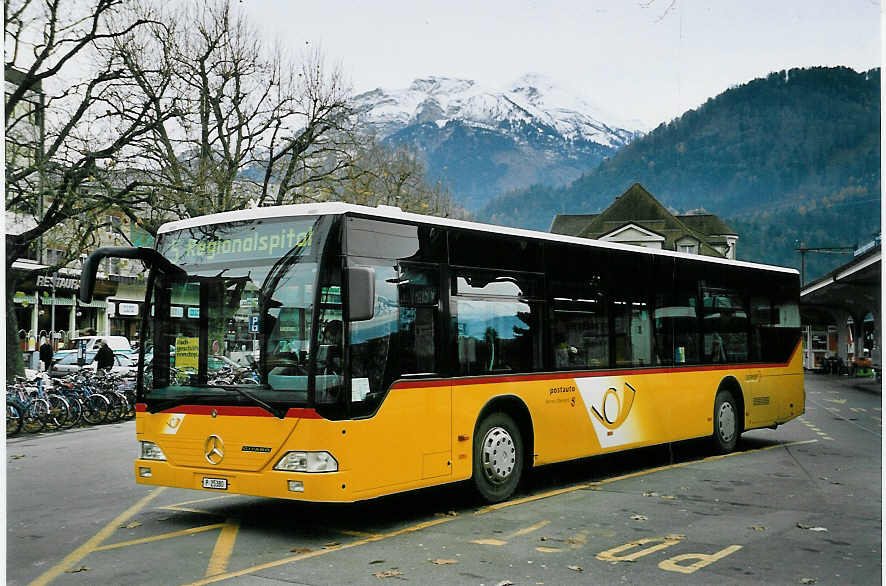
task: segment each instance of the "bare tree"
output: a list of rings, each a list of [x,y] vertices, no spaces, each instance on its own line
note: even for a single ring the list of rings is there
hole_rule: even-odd
[[[148,10],[137,12],[121,0],[4,0],[6,75],[5,110],[6,147],[5,200],[7,214],[17,220],[6,235],[7,315],[8,348],[17,346],[12,294],[17,284],[11,266],[45,239],[67,237],[75,230],[79,238],[65,241],[67,254],[56,262],[59,266],[80,252],[104,221],[102,211],[113,205],[137,205],[143,197],[141,181],[123,182],[106,180],[116,169],[125,168],[139,157],[134,145],[170,113],[166,110],[154,110],[123,62],[128,42],[140,29],[159,26]],[[18,352],[7,352],[7,372],[21,372],[21,357]]]
[[[451,194],[440,181],[432,182],[428,180],[426,167],[417,153],[404,147],[391,148],[377,142],[374,137],[364,136],[363,143],[355,153],[345,180],[334,185],[321,187],[321,193],[326,192],[326,199],[334,199],[364,205],[394,205],[406,211],[443,217],[467,218],[467,212],[454,204]]]
[[[150,72],[162,70],[171,72],[170,84],[152,96],[158,112],[173,102],[176,114],[143,138],[142,149],[150,162],[146,170],[157,175],[155,183],[173,188],[155,202],[177,217],[242,208],[251,202],[255,205],[294,203],[309,198],[310,187],[336,180],[350,164],[355,138],[347,91],[339,68],[327,68],[320,51],[314,49],[298,60],[278,45],[268,45],[228,0],[221,0],[198,5],[188,4],[163,16],[167,27],[143,31],[140,41],[145,48],[127,62],[128,69],[147,88],[158,87]]]

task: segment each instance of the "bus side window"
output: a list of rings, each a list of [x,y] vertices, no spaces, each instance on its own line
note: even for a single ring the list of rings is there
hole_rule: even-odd
[[[541,368],[541,316],[543,304],[536,300],[541,291],[540,280],[534,275],[461,269],[452,281],[451,309],[456,330],[459,375],[472,375],[496,372],[530,372]]]
[[[703,286],[701,292],[704,334],[703,341],[703,351],[704,361],[710,363],[743,362],[749,360],[748,314],[741,294],[736,290]]]
[[[369,320],[349,322],[350,361],[351,369],[351,401],[355,408],[355,412],[360,413],[362,409],[371,410],[395,375],[396,365],[391,363],[396,359],[392,341],[397,331],[399,319],[398,293],[397,288],[398,276],[392,260],[390,264],[375,264],[375,308],[373,318]]]
[[[608,319],[605,302],[602,298],[577,299],[555,298],[553,313],[553,337],[554,367],[559,370],[604,368],[609,366],[609,342]]]
[[[674,293],[659,293],[656,297],[654,312],[655,344],[658,365],[673,365],[694,364],[698,363],[697,350],[697,318],[695,292],[694,287],[681,287],[679,283]]]
[[[400,366],[400,374],[429,374],[437,372],[436,356],[437,340],[439,333],[439,268],[435,266],[418,266],[401,262],[397,286],[399,304],[398,343]]]
[[[616,366],[650,366],[652,362],[651,339],[652,331],[648,303],[644,300],[632,298],[623,298],[613,301],[614,331],[614,342]]]

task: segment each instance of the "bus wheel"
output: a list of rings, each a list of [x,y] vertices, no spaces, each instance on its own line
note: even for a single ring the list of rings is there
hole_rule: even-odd
[[[486,417],[476,429],[474,437],[473,456],[473,479],[475,487],[483,498],[489,502],[498,502],[509,498],[518,486],[522,474],[523,462],[523,444],[519,429],[511,417],[503,412],[495,412]]]
[[[714,445],[719,453],[729,453],[735,449],[740,433],[740,423],[735,398],[729,390],[720,390],[716,396],[714,408],[714,426],[713,437]]]

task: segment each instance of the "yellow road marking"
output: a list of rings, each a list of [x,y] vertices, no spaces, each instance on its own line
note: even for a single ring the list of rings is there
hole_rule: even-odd
[[[600,486],[618,481],[651,474],[657,472],[680,468],[700,463],[776,449],[808,444],[818,442],[818,438],[768,446],[751,450],[707,457],[700,460],[688,461],[639,471],[623,475],[568,487],[500,503],[479,509],[473,513],[479,515],[518,505],[580,490],[592,489]]]
[[[587,541],[588,531],[581,531],[567,539],[567,543],[571,549],[578,549],[586,545]]]
[[[337,530],[338,533],[355,537],[366,538],[378,537],[381,534],[357,531],[351,530]]]
[[[420,531],[427,528],[452,521],[455,517],[444,517],[421,523],[392,532],[338,546],[334,548],[309,552],[257,565],[240,570],[210,577],[192,583],[185,586],[199,586],[249,574],[255,572],[294,562],[348,549],[413,532]]]
[[[866,408],[856,408],[852,407],[849,409],[853,412],[867,412]]]
[[[214,576],[222,573],[226,571],[231,556],[236,538],[239,528],[239,520],[233,519],[228,519],[224,525],[217,540],[208,564],[205,576]]]
[[[230,494],[226,494],[224,495],[220,495],[187,501],[173,504],[166,507],[182,507],[188,505],[205,502],[213,500],[228,498],[235,496]]]
[[[142,538],[109,544],[94,548],[93,551],[102,551],[135,545],[157,541],[181,536],[194,534],[221,528],[226,525],[223,523],[218,523],[163,534]]]
[[[213,516],[220,517],[224,516],[222,514],[204,510],[187,507],[183,507],[175,505],[160,507],[161,509],[182,512],[192,513]]]
[[[503,540],[488,538],[490,539],[481,539],[471,540],[468,542],[474,544],[483,545],[502,546],[507,544],[508,542]]]
[[[832,402],[834,403],[841,404],[841,405],[846,403],[846,399],[823,399],[826,401]]]
[[[111,521],[96,534],[72,552],[61,561],[32,582],[30,586],[41,586],[49,583],[83,558],[106,539],[122,524],[128,520],[138,512],[149,502],[165,490],[165,487],[160,487],[149,493],[119,515]]]
[[[509,539],[527,534],[535,531],[549,524],[550,522],[549,520],[545,520],[531,526],[517,531],[509,535]]]

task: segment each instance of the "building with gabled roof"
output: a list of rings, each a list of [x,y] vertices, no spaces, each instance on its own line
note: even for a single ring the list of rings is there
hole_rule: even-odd
[[[666,208],[639,183],[635,183],[600,214],[559,214],[554,218],[550,232],[560,234],[702,255],[734,259],[738,235],[718,216],[710,214],[697,214],[675,215]]]

